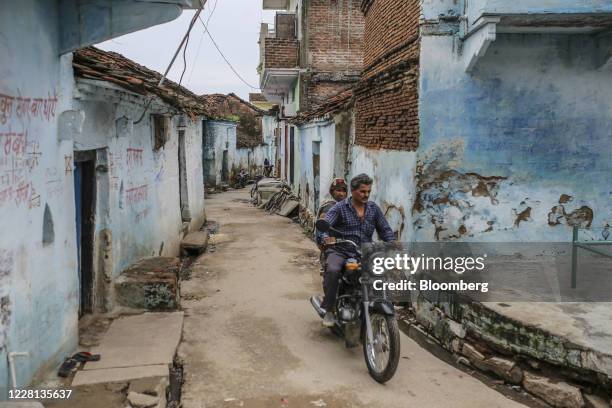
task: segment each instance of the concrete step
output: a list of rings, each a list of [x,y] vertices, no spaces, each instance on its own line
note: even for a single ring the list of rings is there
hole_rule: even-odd
[[[167,380],[181,336],[184,315],[182,311],[171,313],[148,313],[118,318],[111,325],[102,340],[100,346],[94,348],[92,352],[101,356],[101,360],[86,363],[83,369],[75,375],[72,385],[75,386],[128,381],[141,378],[163,378]]]
[[[190,252],[201,253],[206,249],[208,241],[209,236],[207,231],[196,231],[188,234],[181,242],[181,250],[186,252]]]
[[[180,267],[180,259],[173,257],[151,257],[144,258],[129,266],[115,281],[115,298],[118,304],[128,307],[153,311],[158,310],[176,310],[179,304],[178,293],[178,275]]]
[[[126,367],[79,371],[76,375],[72,383],[73,387],[96,384],[132,381],[130,380],[149,378],[165,378],[168,382],[169,370],[167,365],[153,365],[147,366]]]

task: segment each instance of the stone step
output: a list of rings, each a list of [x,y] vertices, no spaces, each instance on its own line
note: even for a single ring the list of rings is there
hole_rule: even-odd
[[[175,310],[179,307],[178,290],[178,275],[180,267],[180,259],[173,257],[151,257],[141,259],[124,270],[115,282],[115,298],[118,304],[127,307],[154,311],[159,310]]]
[[[181,242],[181,250],[187,252],[191,252],[202,253],[206,249],[208,242],[209,235],[207,231],[195,231],[185,236]]]
[[[169,375],[169,370],[167,365],[161,364],[158,365],[125,367],[78,371],[72,383],[72,387],[87,385],[129,381],[137,379],[152,378],[165,378],[167,382]]]

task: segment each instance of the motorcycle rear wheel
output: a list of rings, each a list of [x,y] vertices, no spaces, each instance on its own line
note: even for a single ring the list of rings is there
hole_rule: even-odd
[[[374,341],[374,344],[369,344],[364,329],[363,350],[366,363],[370,376],[379,383],[384,383],[390,380],[395,373],[398,366],[400,354],[400,338],[398,325],[395,316],[390,316],[377,313],[372,313],[370,316]]]

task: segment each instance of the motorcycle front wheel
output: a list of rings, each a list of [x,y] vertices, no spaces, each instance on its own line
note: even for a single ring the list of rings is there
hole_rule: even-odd
[[[367,335],[364,334],[363,348],[365,360],[369,373],[373,379],[380,383],[384,383],[390,380],[395,373],[399,362],[400,352],[400,338],[398,325],[395,316],[389,316],[373,312],[370,316],[372,328],[373,340],[372,344],[368,343]]]

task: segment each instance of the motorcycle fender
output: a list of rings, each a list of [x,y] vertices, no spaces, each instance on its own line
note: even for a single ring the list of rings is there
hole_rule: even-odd
[[[391,302],[383,300],[375,300],[377,301],[370,302],[370,308],[369,306],[370,311],[376,312],[389,316],[393,316],[395,315],[395,311],[393,306]]]

